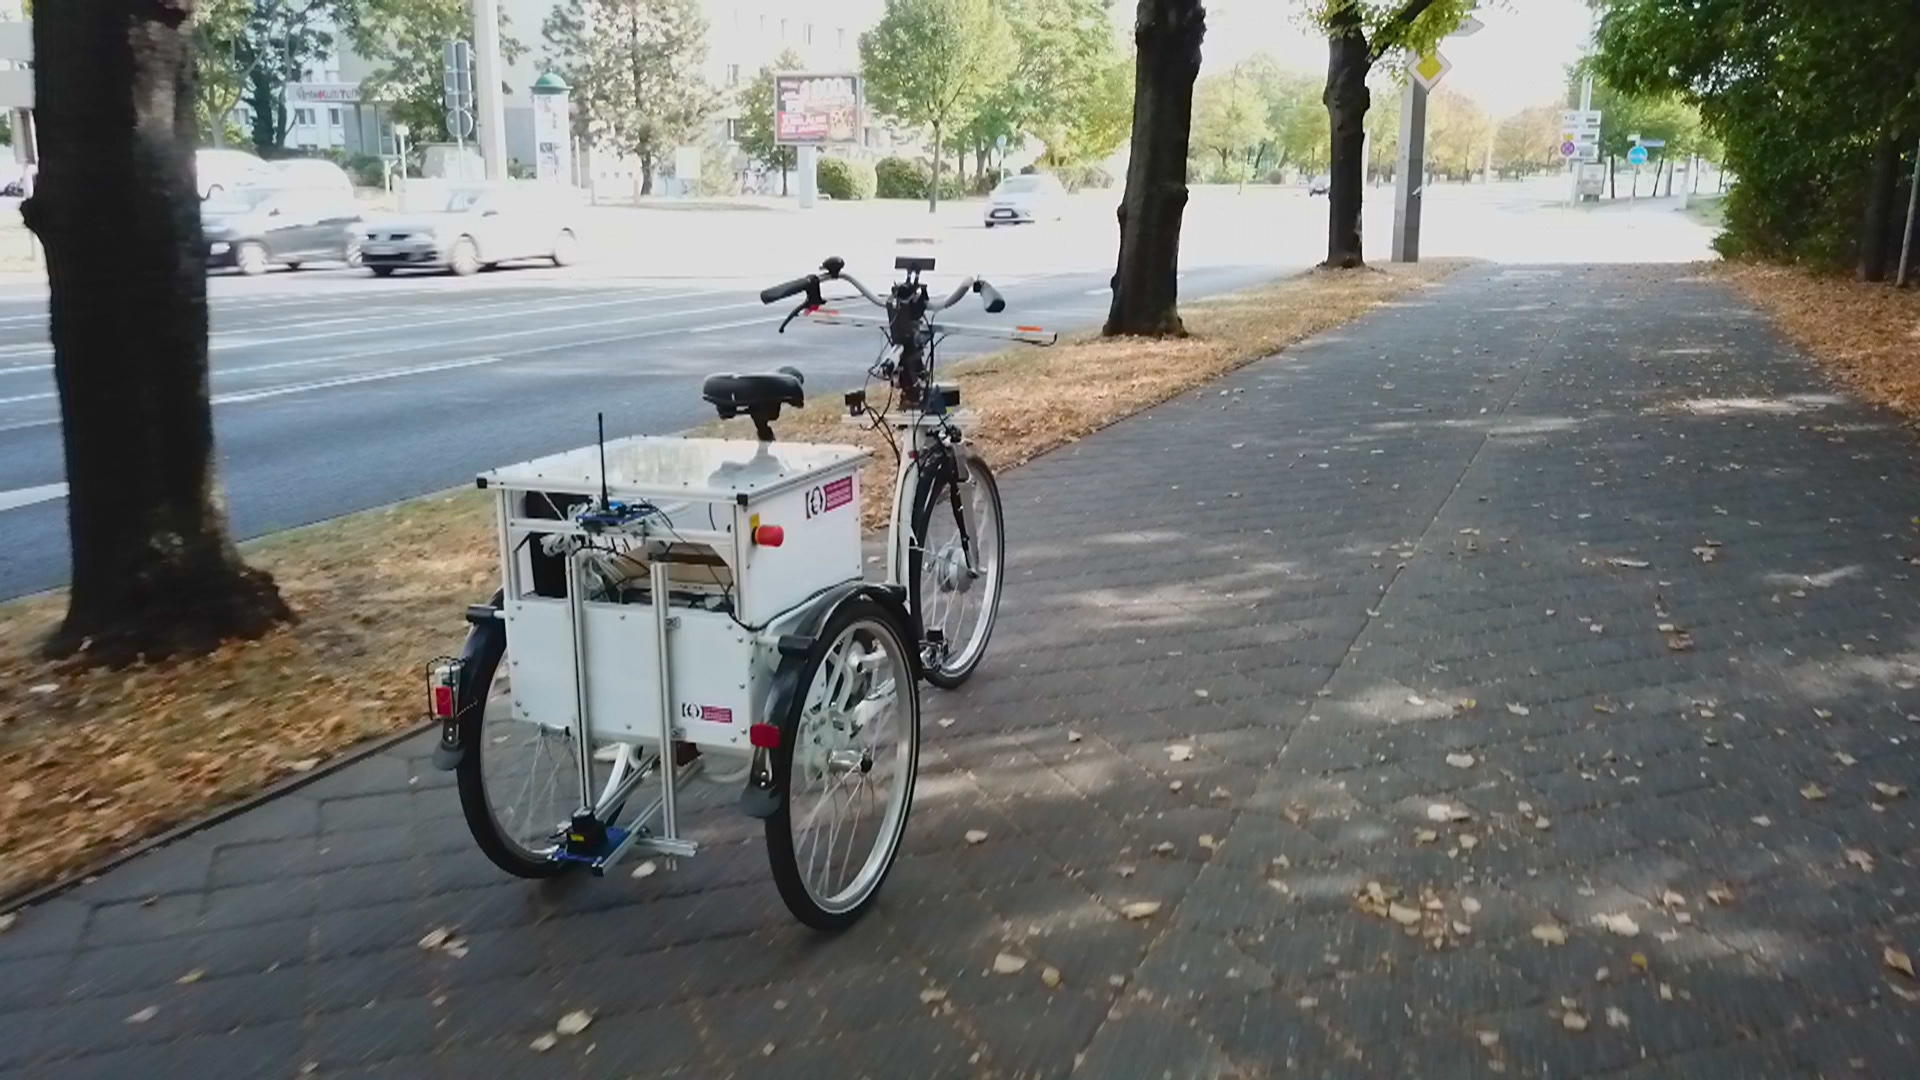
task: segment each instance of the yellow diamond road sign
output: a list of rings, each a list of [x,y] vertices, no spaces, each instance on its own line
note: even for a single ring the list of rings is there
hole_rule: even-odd
[[[1452,63],[1436,50],[1413,59],[1408,66],[1409,74],[1418,81],[1423,88],[1431,91],[1453,67]]]

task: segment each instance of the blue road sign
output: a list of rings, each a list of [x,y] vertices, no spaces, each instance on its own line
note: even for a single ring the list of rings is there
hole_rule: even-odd
[[[1628,157],[1629,163],[1635,166],[1645,165],[1649,156],[1646,147],[1636,145],[1629,150]]]

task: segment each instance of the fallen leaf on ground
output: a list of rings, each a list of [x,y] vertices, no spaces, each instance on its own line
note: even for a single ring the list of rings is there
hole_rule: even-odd
[[[1826,799],[1826,792],[1818,784],[1810,783],[1800,789],[1799,794],[1808,801],[1820,801]]]
[[[1608,557],[1607,563],[1617,567],[1635,569],[1645,569],[1651,565],[1648,561],[1639,559],[1619,557]]]
[[[1182,790],[1184,786],[1184,782],[1180,780],[1174,780],[1169,783],[1169,790],[1176,793]]]
[[[1475,764],[1476,760],[1473,755],[1464,753],[1453,753],[1446,756],[1446,762],[1455,768],[1464,769],[1470,768]]]
[[[965,831],[964,838],[967,844],[976,845],[983,843],[988,838],[988,834],[985,830],[975,829]]]
[[[179,985],[190,985],[199,981],[206,976],[206,970],[202,968],[194,968],[184,973],[174,981]]]
[[[556,1023],[555,1032],[563,1036],[569,1036],[576,1035],[585,1030],[593,1021],[592,1014],[584,1010],[576,1010],[566,1014]]]
[[[1479,841],[1477,836],[1472,834],[1464,834],[1458,837],[1458,845],[1462,850],[1471,851],[1477,847]]]
[[[1077,743],[1083,740],[1083,736],[1078,731],[1069,731],[1066,736],[1068,743]]]
[[[1847,848],[1844,853],[1847,861],[1864,872],[1872,872],[1875,864],[1873,856],[1865,850],[1857,848]]]
[[[419,948],[426,950],[435,950],[441,948],[451,936],[451,931],[443,927],[436,927],[423,936],[417,943]]]
[[[150,1021],[158,1014],[159,1010],[157,1006],[147,1006],[131,1014],[125,1018],[125,1022],[131,1024],[143,1024]]]
[[[7,913],[0,916],[0,933],[4,933],[11,929],[15,924],[17,920],[17,913]]]
[[[1532,937],[1543,943],[1551,945],[1564,945],[1568,939],[1564,928],[1556,924],[1548,923],[1534,926],[1531,931]]]
[[[1476,899],[1472,897],[1465,897],[1460,901],[1462,910],[1469,914],[1475,914],[1482,910],[1482,904]]]
[[[1640,929],[1637,923],[1625,913],[1604,913],[1594,915],[1591,920],[1593,924],[1620,936],[1632,937],[1638,934]]]
[[[948,717],[944,717],[937,720],[937,725],[942,728],[948,728],[954,725],[956,718]]]
[[[1687,906],[1687,898],[1672,890],[1665,890],[1661,897],[1661,903],[1665,906],[1670,908]]]
[[[1026,958],[1002,952],[997,954],[992,963],[992,970],[998,974],[1013,974],[1021,971],[1029,964]]]
[[[529,1048],[538,1053],[544,1053],[550,1050],[556,1045],[558,1040],[553,1033],[549,1032],[538,1036],[529,1043]]]
[[[635,866],[631,874],[632,879],[645,879],[655,874],[659,868],[654,860],[645,860]]]
[[[1497,1031],[1489,1030],[1481,1030],[1476,1033],[1477,1040],[1483,1047],[1492,1048],[1500,1043],[1500,1036]]]
[[[1844,766],[1850,767],[1857,764],[1857,759],[1845,752],[1835,752],[1835,759],[1838,763]]]
[[[1231,791],[1224,787],[1215,787],[1209,794],[1209,798],[1216,800],[1222,800],[1231,799],[1232,795]]]
[[[1900,785],[1875,780],[1872,785],[1879,794],[1889,799],[1896,799],[1905,795],[1907,789]]]
[[[1216,850],[1220,843],[1210,834],[1202,834],[1197,841],[1200,847],[1207,850]]]
[[[1616,1007],[1609,1007],[1606,1011],[1606,1018],[1609,1028],[1622,1029],[1630,1028],[1631,1024],[1629,1016],[1622,1010]]]
[[[1562,1014],[1562,1024],[1565,1029],[1575,1032],[1584,1032],[1588,1027],[1588,1020],[1583,1013],[1573,1010],[1569,1010]]]
[[[1174,844],[1169,841],[1163,841],[1153,845],[1150,849],[1151,853],[1164,855],[1174,853],[1176,849]]]
[[[1724,906],[1732,902],[1734,895],[1730,888],[1723,885],[1716,885],[1708,888],[1705,893],[1708,900],[1719,906]]]
[[[1505,705],[1507,711],[1512,714],[1519,716],[1529,716],[1531,711],[1528,706],[1510,702]]]
[[[1056,988],[1061,985],[1062,977],[1058,969],[1051,966],[1043,967],[1040,977],[1043,984],[1050,988]]]
[[[1883,952],[1883,960],[1886,966],[1910,978],[1916,978],[1914,965],[1907,954],[1888,945]]]
[[[929,988],[921,991],[919,997],[923,1004],[933,1004],[943,1001],[948,997],[946,991],[934,988]]]
[[[1436,831],[1431,829],[1417,829],[1414,834],[1415,842],[1419,844],[1434,843],[1437,839],[1438,835]]]
[[[1162,905],[1160,901],[1140,901],[1126,904],[1121,908],[1121,912],[1125,918],[1132,920],[1143,920],[1151,917],[1161,909]]]
[[[1770,817],[1766,815],[1757,815],[1750,818],[1752,823],[1761,827],[1769,827],[1773,824]]]
[[[1551,828],[1551,820],[1543,815],[1536,818],[1534,824],[1536,830],[1543,831],[1547,830]]]
[[[1409,926],[1417,924],[1421,921],[1422,916],[1419,910],[1394,902],[1388,904],[1387,912],[1389,917],[1395,922],[1404,926]]]
[[[1172,762],[1182,762],[1190,760],[1193,755],[1193,749],[1191,745],[1185,744],[1177,744],[1167,747],[1167,753]]]

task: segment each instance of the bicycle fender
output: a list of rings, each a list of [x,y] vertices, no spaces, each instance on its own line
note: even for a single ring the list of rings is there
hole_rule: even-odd
[[[503,656],[506,645],[505,623],[495,614],[502,604],[502,594],[496,593],[487,605],[475,605],[468,610],[467,617],[470,627],[459,657],[460,675],[454,716],[441,724],[441,733],[432,758],[433,766],[442,771],[451,771],[457,767],[465,752],[465,730],[470,719],[477,722],[478,710],[484,709],[488,686],[476,685],[481,669],[492,671]]]
[[[818,646],[818,633],[844,605],[858,599],[870,599],[891,611],[900,621],[901,627],[912,627],[907,615],[905,589],[895,585],[850,581],[817,596],[791,632],[780,635],[776,643],[780,658],[762,714],[763,721],[779,724],[786,735],[785,717],[797,706],[797,697],[805,691],[801,682],[811,651]],[[748,816],[763,819],[773,817],[780,805],[779,791],[787,777],[768,774],[763,782],[749,780],[740,797],[740,810]],[[909,649],[910,670],[916,680],[920,677],[918,649]]]

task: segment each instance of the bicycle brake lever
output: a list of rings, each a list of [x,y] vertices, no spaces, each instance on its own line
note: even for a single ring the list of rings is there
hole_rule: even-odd
[[[807,311],[818,306],[813,300],[809,299],[792,309],[779,326],[777,332],[783,334],[790,323],[795,319]]]

